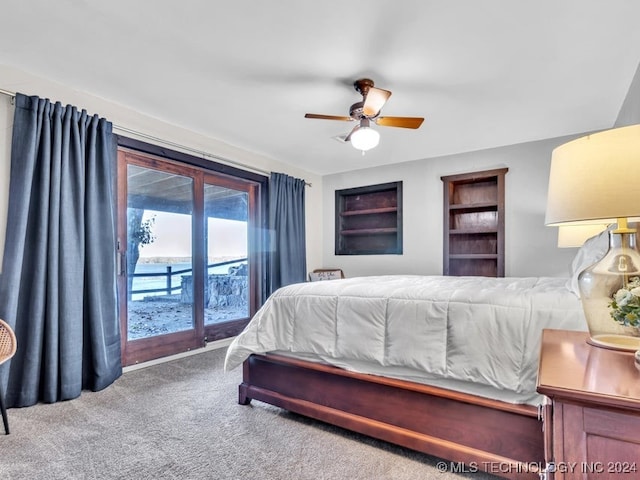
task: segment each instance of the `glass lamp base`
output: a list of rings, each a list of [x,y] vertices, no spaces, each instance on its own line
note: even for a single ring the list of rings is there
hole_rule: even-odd
[[[595,346],[624,351],[640,351],[640,253],[636,248],[635,230],[609,231],[609,249],[603,258],[583,271],[579,276],[578,281],[581,294],[581,299],[590,335],[588,343]]]
[[[640,350],[640,337],[635,337],[623,335],[611,334],[602,334],[591,336],[587,341],[587,343],[596,346],[615,350],[628,351],[634,352]]]

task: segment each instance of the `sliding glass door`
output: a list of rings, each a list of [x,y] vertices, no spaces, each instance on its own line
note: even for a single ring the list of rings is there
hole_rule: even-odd
[[[119,301],[124,366],[204,346],[208,342],[237,335],[257,308],[259,271],[261,262],[257,255],[259,240],[256,235],[259,215],[257,204],[259,185],[254,182],[219,174],[154,156],[120,148],[118,157],[119,263]]]

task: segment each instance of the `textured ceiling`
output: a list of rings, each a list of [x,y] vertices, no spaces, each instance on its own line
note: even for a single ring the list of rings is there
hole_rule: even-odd
[[[261,1],[161,0],[58,0],[5,0],[2,4],[3,25],[0,31],[0,63],[38,75],[126,106],[156,118],[318,174],[326,174],[378,165],[482,149],[612,127],[640,60],[640,1],[636,0],[416,0],[392,1],[298,0]],[[380,126],[380,146],[364,155],[333,138],[351,131],[352,123],[303,118],[306,112],[347,116],[350,104],[362,99],[352,87],[354,79],[371,77],[378,87],[394,92],[381,113],[390,116],[425,116],[425,121],[419,131]]]

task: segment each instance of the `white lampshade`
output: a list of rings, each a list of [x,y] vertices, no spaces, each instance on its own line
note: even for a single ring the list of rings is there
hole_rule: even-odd
[[[608,224],[601,224],[573,225],[569,224],[567,225],[560,225],[558,228],[558,242],[557,246],[561,248],[581,247],[585,242],[585,241],[603,231],[607,228]]]
[[[361,126],[353,132],[350,136],[350,140],[354,148],[363,151],[367,151],[377,146],[379,142],[380,136],[378,132],[372,128],[368,126]]]
[[[640,124],[601,132],[583,137],[560,146],[553,150],[549,181],[548,199],[545,222],[548,226],[566,223],[615,223],[617,219],[640,216]]]

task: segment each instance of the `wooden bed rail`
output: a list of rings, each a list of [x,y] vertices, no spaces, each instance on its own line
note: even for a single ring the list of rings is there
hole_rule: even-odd
[[[485,471],[504,478],[535,480],[539,478],[538,471],[544,467],[544,451],[542,425],[536,407],[511,404],[417,383],[351,372],[339,368],[277,355],[253,355],[245,361],[243,368],[243,381],[239,388],[239,402],[246,405],[253,399],[265,402],[302,415],[450,461],[464,463],[472,470]]]

